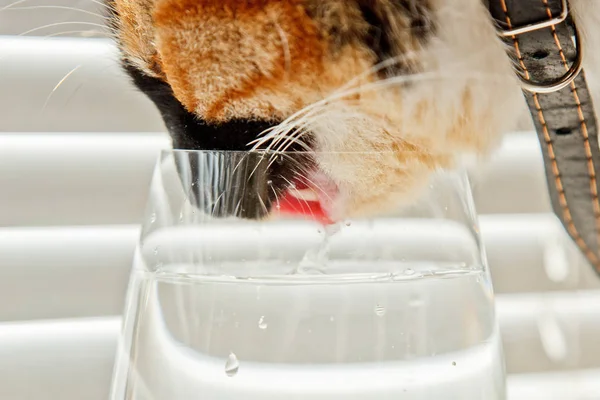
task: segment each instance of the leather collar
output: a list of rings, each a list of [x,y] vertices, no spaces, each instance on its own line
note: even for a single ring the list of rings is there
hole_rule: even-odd
[[[570,15],[567,0],[486,0],[490,12],[497,24],[499,33],[510,46],[509,56],[514,59],[517,73],[522,82],[523,90],[540,142],[545,166],[548,188],[554,212],[561,221],[566,230],[599,275],[600,273],[600,203],[598,195],[599,187],[596,176],[600,173],[600,153],[596,117],[581,62],[583,56],[575,23]]]

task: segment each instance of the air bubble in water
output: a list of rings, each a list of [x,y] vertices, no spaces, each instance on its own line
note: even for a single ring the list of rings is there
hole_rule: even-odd
[[[156,218],[156,213],[152,213],[150,217],[150,222],[152,223],[156,222],[157,216]]]
[[[225,366],[225,372],[227,376],[232,377],[233,377],[238,373],[239,369],[239,362],[236,356],[233,352],[231,352],[228,357]]]
[[[406,274],[404,275],[410,276],[415,274],[415,271],[411,268],[407,268],[408,269],[405,269],[404,273]]]
[[[386,311],[385,307],[382,306],[378,304],[375,307],[375,313],[376,315],[381,317],[385,315]]]
[[[258,322],[258,327],[263,330],[267,328],[268,326],[267,322],[265,321],[265,317],[263,316],[261,316]]]

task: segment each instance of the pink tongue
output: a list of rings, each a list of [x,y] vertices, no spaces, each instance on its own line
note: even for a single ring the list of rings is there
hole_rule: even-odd
[[[319,201],[307,201],[299,199],[294,196],[289,191],[279,200],[279,210],[282,214],[297,215],[305,216],[317,221],[325,225],[334,223],[332,222],[323,210]]]

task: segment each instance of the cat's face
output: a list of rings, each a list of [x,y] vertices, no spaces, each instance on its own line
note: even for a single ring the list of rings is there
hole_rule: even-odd
[[[304,200],[317,199],[332,218],[388,211],[426,184],[431,173],[439,168],[453,168],[458,157],[466,153],[483,154],[489,150],[510,119],[513,108],[520,106],[520,95],[508,59],[480,0],[113,0],[113,20],[125,67],[139,88],[154,101],[164,118],[175,148],[200,149],[239,149],[262,148],[315,151],[313,158],[294,170],[309,182],[317,182],[320,188],[302,190]]]

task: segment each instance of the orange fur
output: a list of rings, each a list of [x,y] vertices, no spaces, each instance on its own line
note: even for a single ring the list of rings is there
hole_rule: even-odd
[[[355,1],[351,0],[114,0],[117,12],[118,39],[125,59],[147,74],[164,80],[187,110],[206,122],[220,122],[235,119],[281,121],[310,106],[311,117],[304,122],[315,138],[315,150],[320,151],[319,165],[341,189],[341,198],[333,206],[339,214],[359,215],[389,208],[417,193],[435,169],[455,167],[455,156],[464,152],[482,153],[488,151],[506,125],[504,114],[521,99],[504,47],[496,36],[480,0],[454,0],[465,15],[471,15],[474,27],[456,20],[455,11],[443,0],[398,1],[390,0]],[[363,4],[371,4],[373,17],[384,21],[389,41],[385,50],[399,60],[393,73],[433,72],[431,80],[392,84],[374,89],[365,89],[388,76],[372,69],[378,60],[376,50],[378,32],[371,31],[362,8]],[[429,17],[435,20],[435,40],[428,41],[413,28],[429,29]],[[352,81],[347,95],[336,98],[329,97]],[[495,81],[479,80],[468,76],[483,73],[493,76]],[[414,19],[420,8],[431,9],[424,20]],[[293,131],[295,120],[282,125]],[[478,53],[482,48],[491,54]]]

